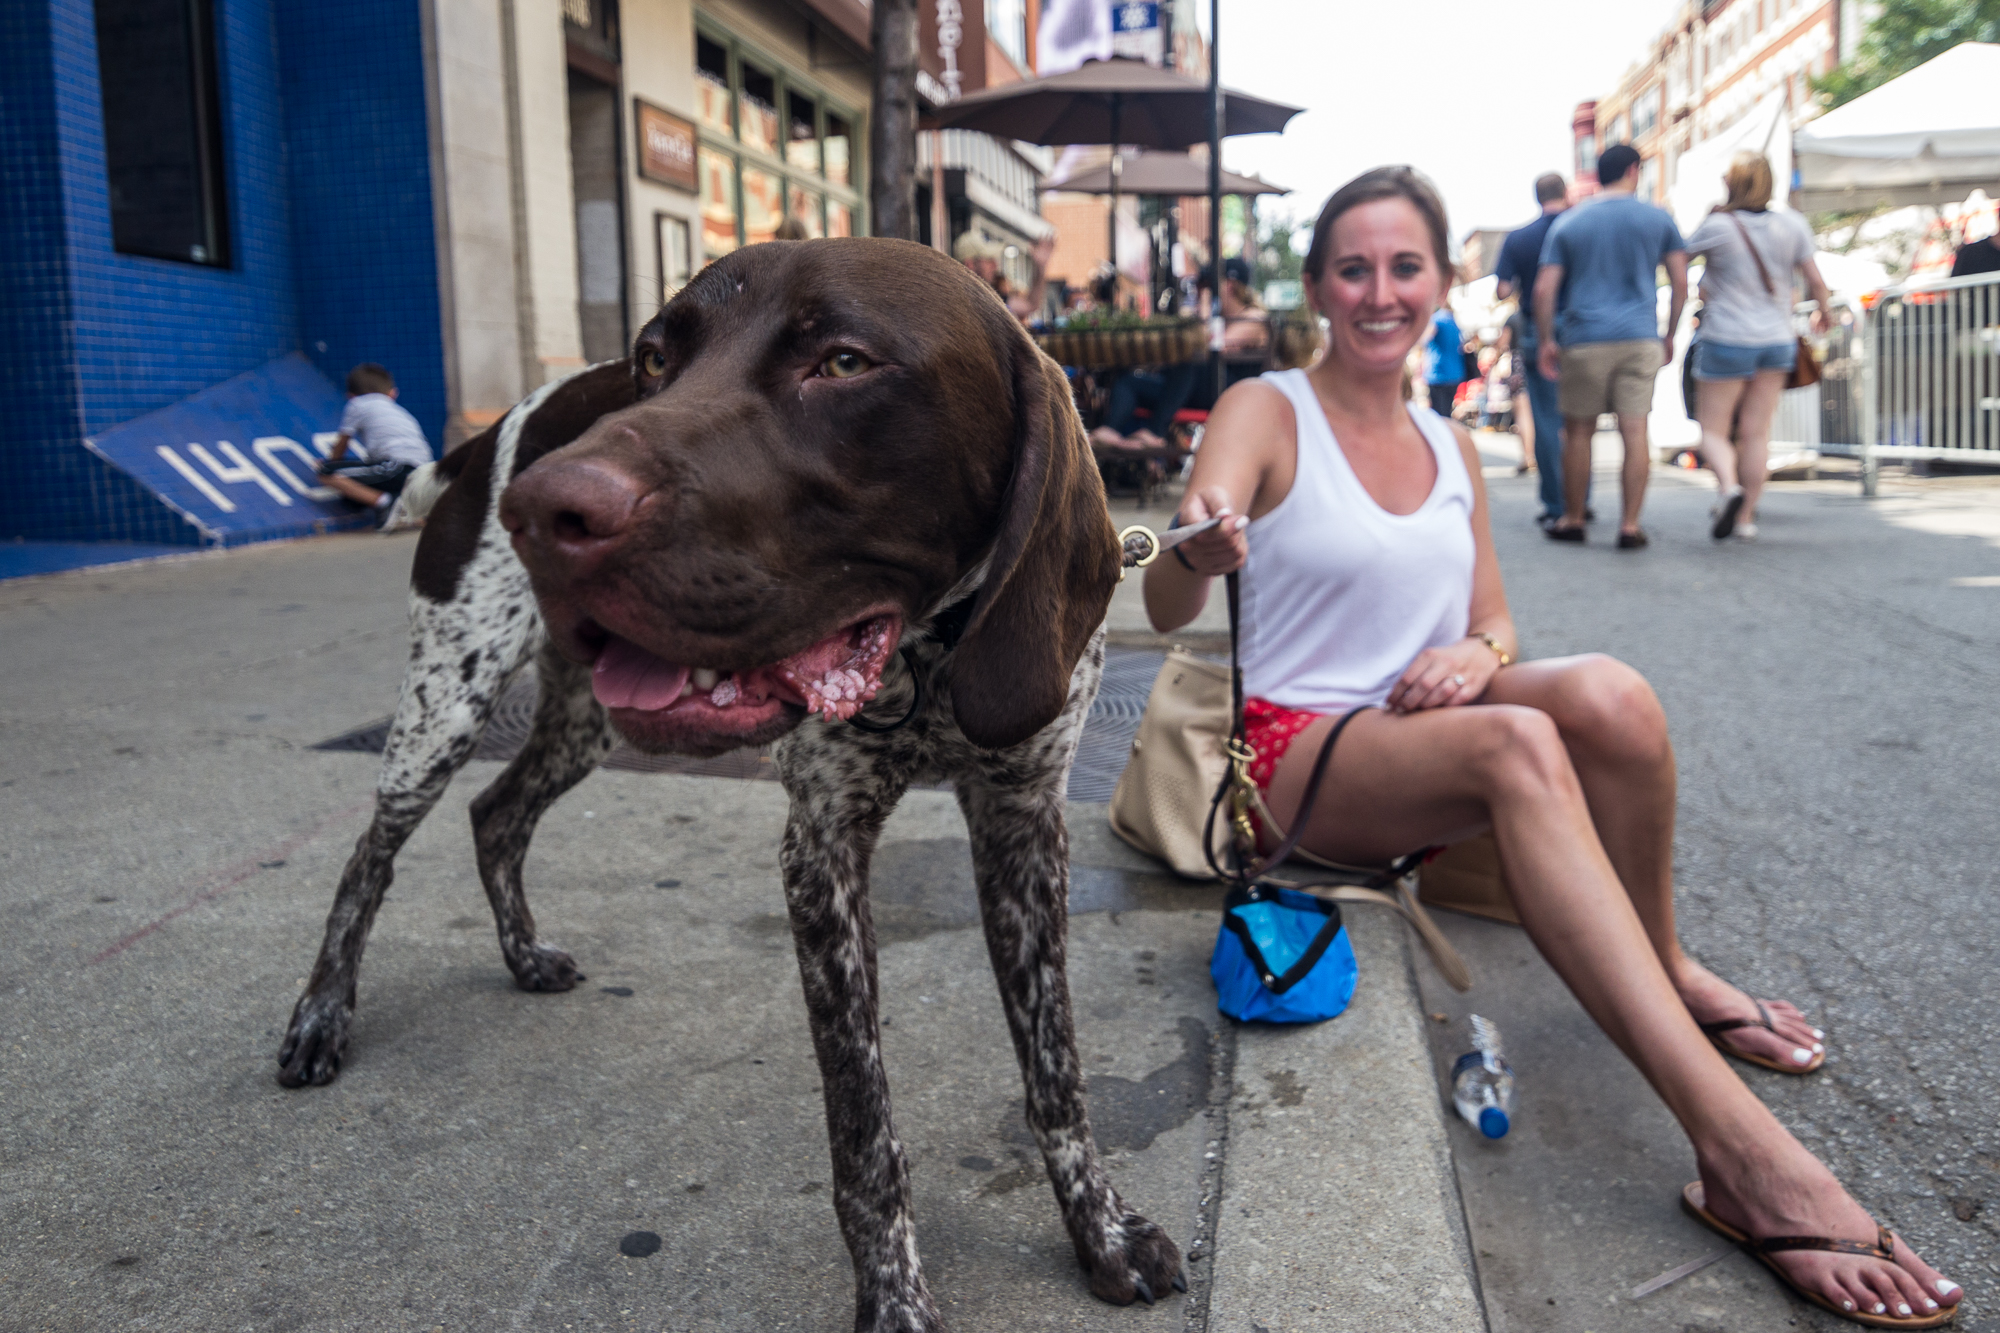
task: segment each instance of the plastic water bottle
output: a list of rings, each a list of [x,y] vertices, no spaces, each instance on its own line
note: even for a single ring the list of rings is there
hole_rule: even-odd
[[[1476,1014],[1471,1017],[1473,1050],[1460,1057],[1453,1067],[1452,1082],[1453,1101],[1459,1116],[1489,1139],[1500,1139],[1508,1133],[1514,1104],[1515,1077],[1505,1058],[1500,1034],[1496,1025]]]

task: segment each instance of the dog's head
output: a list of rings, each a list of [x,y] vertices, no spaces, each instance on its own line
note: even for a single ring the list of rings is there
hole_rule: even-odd
[[[1024,740],[1060,713],[1076,663],[1105,612],[1120,560],[1102,488],[1063,376],[973,274],[933,250],[899,240],[846,239],[754,245],[710,264],[639,333],[632,360],[639,398],[524,470],[505,491],[500,509],[560,652],[595,665],[594,683],[618,730],[640,748],[707,753],[773,740],[813,712],[846,719],[870,699],[907,625],[937,611],[953,590],[978,582],[977,602],[952,668],[951,699],[959,726],[974,743],[996,748]]]

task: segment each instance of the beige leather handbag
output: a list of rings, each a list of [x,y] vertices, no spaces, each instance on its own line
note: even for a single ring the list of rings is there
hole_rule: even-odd
[[[1138,849],[1166,863],[1181,877],[1206,880],[1214,878],[1202,839],[1211,803],[1229,768],[1225,746],[1230,729],[1231,697],[1229,668],[1174,646],[1158,674],[1110,806],[1109,819],[1114,833]],[[1219,818],[1211,823],[1216,863],[1226,863],[1230,827]]]

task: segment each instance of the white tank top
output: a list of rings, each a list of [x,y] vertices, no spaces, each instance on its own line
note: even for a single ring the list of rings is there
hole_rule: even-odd
[[[1473,489],[1461,450],[1446,420],[1412,404],[1410,414],[1437,459],[1437,479],[1421,507],[1406,516],[1389,513],[1369,496],[1343,454],[1304,370],[1286,370],[1261,377],[1291,401],[1297,425],[1297,464],[1286,499],[1247,528],[1249,558],[1241,581],[1240,656],[1246,693],[1289,708],[1329,714],[1382,703],[1401,674],[1422,650],[1462,640],[1468,629],[1475,555],[1472,527]]]

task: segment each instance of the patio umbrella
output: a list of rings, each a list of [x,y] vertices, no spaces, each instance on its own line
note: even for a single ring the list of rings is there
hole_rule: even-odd
[[[1044,189],[1095,194],[1111,194],[1115,188],[1138,195],[1179,196],[1206,195],[1209,185],[1208,165],[1180,152],[1122,155],[1116,180],[1110,163],[1086,169],[1062,180],[1046,182]],[[1221,194],[1242,196],[1287,194],[1288,188],[1223,169]]]
[[[1121,143],[1161,149],[1183,149],[1208,140],[1209,89],[1203,82],[1134,59],[1116,58],[1089,62],[1070,72],[974,92],[937,109],[940,127],[974,130],[1042,145]],[[1277,133],[1302,109],[1224,89],[1224,109],[1230,134]]]
[[[937,109],[939,127],[973,130],[1041,145],[1106,144],[1114,146],[1109,193],[1112,200],[1109,255],[1116,264],[1116,216],[1122,160],[1114,150],[1121,144],[1176,150],[1211,142],[1211,156],[1220,156],[1211,134],[1279,133],[1303,109],[1218,87],[1137,60],[1116,58],[1090,62],[1063,74],[1009,84],[968,95]],[[1204,189],[1211,196],[1212,230],[1218,225],[1221,190],[1213,176]],[[1220,111],[1226,131],[1211,124],[1211,111]]]

